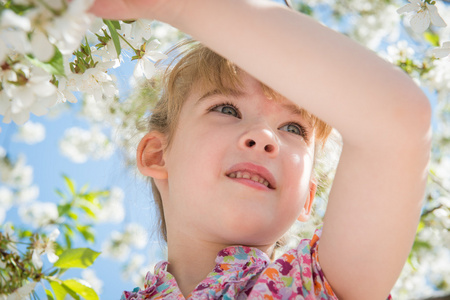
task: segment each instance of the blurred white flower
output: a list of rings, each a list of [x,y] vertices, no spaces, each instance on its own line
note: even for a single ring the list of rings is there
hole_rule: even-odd
[[[7,209],[6,211],[5,207],[1,206],[0,206],[0,224],[3,224],[4,220],[5,221]],[[0,267],[1,269],[1,265]]]
[[[33,167],[26,165],[26,157],[22,154],[20,154],[17,159],[15,163],[13,164],[4,158],[0,160],[0,178],[2,182],[12,187],[17,188],[23,188],[27,187],[32,183],[33,179]]]
[[[124,194],[123,190],[117,187],[113,187],[110,191],[110,195],[103,205],[101,209],[96,212],[97,220],[100,222],[106,222],[119,223],[123,221],[125,216],[125,209],[123,203],[124,198]]]
[[[33,203],[21,205],[18,211],[19,215],[23,222],[32,226],[36,228],[44,227],[57,221],[59,216],[58,210],[56,204],[51,202],[31,202]]]
[[[36,185],[32,185],[27,187],[19,189],[16,194],[16,204],[21,204],[31,202],[37,199],[39,195],[39,187]]]
[[[10,294],[4,299],[9,300],[19,300],[28,299],[28,297],[32,292],[35,288],[37,283],[36,281],[31,281],[33,282],[29,282],[21,287]]]
[[[399,61],[406,61],[406,59],[412,59],[415,53],[414,49],[410,47],[409,46],[407,41],[403,40],[399,41],[394,45],[391,45],[387,47],[388,56],[387,59],[393,63],[395,63]]]
[[[31,25],[30,21],[27,17],[18,15],[13,11],[9,9],[5,9],[4,11],[3,9],[0,19],[0,28],[4,28],[11,27],[23,30],[24,31],[30,31],[31,29]]]
[[[97,277],[95,271],[91,269],[86,269],[82,271],[81,274],[82,279],[86,281],[96,292],[96,293],[100,295],[102,292],[103,285],[103,281]]]
[[[107,257],[109,257],[115,259],[119,261],[123,261],[127,260],[128,257],[131,251],[131,250],[130,246],[123,242],[122,234],[121,233],[117,231],[113,231],[108,239],[103,242],[102,249],[102,253]]]
[[[46,29],[53,40],[53,42],[63,54],[70,54],[78,48],[85,33],[89,27],[94,17],[86,13],[93,2],[92,0],[76,0],[68,2],[68,9],[63,14],[52,19],[51,25],[50,23]]]
[[[73,127],[66,130],[64,136],[60,141],[59,146],[62,154],[74,162],[79,163],[85,163],[89,158],[98,159],[107,159],[114,153],[114,147],[105,134],[104,134],[97,128],[91,128],[91,130],[87,130],[77,127]]]
[[[45,138],[45,127],[40,123],[29,121],[24,124],[25,125],[19,126],[19,128],[18,133],[15,135],[14,140],[24,142],[31,145],[31,144],[35,144],[40,142],[44,140]]]
[[[138,61],[135,66],[134,70],[133,75],[138,78],[145,76],[145,78],[150,79],[154,74],[156,70],[154,63],[161,59],[167,58],[167,55],[155,50],[161,44],[156,40],[152,40],[146,44],[145,53],[142,58],[138,59]]]
[[[410,3],[398,9],[397,11],[399,14],[408,13],[413,13],[410,23],[411,27],[415,32],[420,33],[424,32],[430,25],[430,23],[438,27],[445,27],[446,25],[445,21],[440,16],[435,5],[429,4],[420,0],[408,0]]]
[[[122,278],[125,280],[133,279],[133,275],[135,275],[142,267],[145,261],[145,257],[143,255],[139,254],[133,254],[127,262],[124,267],[122,271]],[[142,279],[145,278],[145,274],[143,274]],[[152,269],[147,269],[147,272],[151,270]]]
[[[55,53],[55,49],[53,43],[52,45],[48,39],[48,38],[44,32],[38,29],[36,29],[33,33],[31,37],[31,42],[30,40],[32,52],[36,58],[43,62],[47,62],[48,61],[53,57]]]
[[[432,51],[433,55],[437,58],[443,58],[449,55],[450,55],[450,41],[447,41],[443,43],[442,47],[433,49]]]
[[[58,85],[57,92],[58,102],[65,102],[67,101],[72,103],[76,103],[77,99],[70,89],[69,91],[69,89],[67,83],[67,79],[63,77],[57,77],[58,81]]]
[[[42,255],[46,255],[50,263],[55,263],[59,258],[55,253],[55,242],[60,233],[59,229],[55,229],[47,238],[43,238],[39,237],[33,244],[32,261],[35,267],[39,269],[44,265],[41,258]]]
[[[104,243],[102,247],[102,252],[106,255],[122,261],[126,260],[129,255],[131,251],[131,246],[140,249],[144,248],[146,246],[148,238],[147,232],[145,230],[142,226],[136,223],[130,223],[126,225],[124,232],[113,231],[108,239]]]
[[[10,208],[13,204],[13,192],[8,188],[4,186],[0,186],[0,208],[3,208],[4,211],[6,211],[10,209]]]

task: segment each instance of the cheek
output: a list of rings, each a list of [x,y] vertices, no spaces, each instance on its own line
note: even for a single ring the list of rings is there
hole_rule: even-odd
[[[310,183],[312,172],[313,161],[313,157],[309,151],[304,151],[301,153],[290,153],[287,158],[284,162],[284,170],[286,185],[284,188],[285,193],[288,194],[285,196],[291,199],[288,201],[303,201],[307,197],[309,193]]]

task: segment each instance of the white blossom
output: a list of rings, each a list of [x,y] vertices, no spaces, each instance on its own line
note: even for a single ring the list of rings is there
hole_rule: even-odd
[[[121,40],[121,45],[123,49],[131,49],[128,43],[129,43],[136,49],[140,48],[142,44],[147,42],[152,36],[151,26],[152,22],[151,20],[139,19],[130,24],[122,22],[120,24],[121,28],[118,31],[119,34],[125,38],[128,42]]]
[[[29,224],[35,228],[44,227],[57,221],[59,217],[58,209],[56,204],[51,202],[31,202],[33,203],[21,205],[18,211],[20,217],[24,223]]]
[[[27,187],[32,183],[33,179],[33,168],[26,164],[26,159],[24,155],[20,154],[14,164],[8,163],[4,159],[0,160],[0,178],[2,182],[12,187],[17,188],[23,188]]]
[[[102,247],[103,251],[106,255],[117,259],[122,261],[126,259],[131,251],[131,247],[134,247],[138,249],[141,249],[145,247],[147,243],[148,237],[147,233],[144,228],[140,225],[136,223],[130,223],[126,225],[124,232],[113,231],[110,236],[108,240],[105,241]]]
[[[114,66],[115,62],[99,62],[95,68],[90,68],[86,70],[83,74],[71,74],[67,83],[69,89],[79,91],[87,94],[91,94],[98,101],[102,101],[104,96],[107,98],[113,97],[117,94],[117,90],[114,84],[113,79],[106,71],[109,68]]]
[[[81,272],[82,279],[88,283],[96,292],[97,294],[101,294],[102,293],[103,285],[103,281],[97,277],[97,276],[94,270],[90,269],[86,269]]]
[[[19,189],[16,194],[16,203],[18,204],[22,204],[31,202],[37,199],[39,195],[39,187],[36,185],[32,185],[27,187]]]
[[[15,136],[15,140],[18,141],[24,142],[31,145],[34,144],[38,143],[44,140],[45,138],[45,127],[40,123],[29,121],[24,124],[24,125],[20,126],[18,132]]]
[[[13,192],[8,188],[4,186],[0,186],[0,208],[4,209],[4,211],[6,211],[10,209],[10,208],[13,204]]]
[[[88,14],[87,11],[93,2],[92,0],[76,0],[68,2],[68,9],[60,16],[55,17],[47,29],[48,34],[53,38],[53,42],[63,54],[70,54],[78,48],[84,35],[93,19],[93,16]]]
[[[125,208],[123,202],[124,198],[124,194],[123,190],[117,187],[111,188],[109,197],[106,200],[101,209],[96,212],[97,220],[100,222],[106,222],[119,223],[123,221],[125,216]]]
[[[55,263],[59,258],[55,253],[55,247],[54,243],[61,232],[57,229],[56,229],[46,238],[39,237],[33,244],[32,261],[35,267],[39,269],[44,265],[41,258],[42,255],[46,255],[50,263]]]
[[[27,76],[25,79],[20,79],[16,72],[11,71],[6,74],[3,79],[3,90],[0,94],[0,114],[4,116],[3,123],[10,123],[12,119],[16,124],[21,125],[28,121],[30,112],[40,117],[47,113],[49,107],[53,106],[57,102],[56,87],[50,82],[51,76],[38,69],[29,69],[25,66],[21,66],[21,72]],[[21,80],[25,80],[25,84],[15,84]]]
[[[399,61],[406,61],[407,59],[411,59],[414,57],[415,53],[414,49],[410,47],[407,41],[403,40],[400,40],[402,41],[398,41],[395,45],[389,45],[387,48],[387,55],[384,55],[388,61],[395,64]]]
[[[447,41],[443,43],[442,47],[433,49],[432,51],[433,55],[437,58],[443,58],[450,55],[450,41]]]
[[[68,101],[68,102],[72,103],[76,103],[77,102],[77,98],[75,96],[69,88],[67,83],[67,79],[63,77],[58,77],[58,84],[57,93],[58,101],[59,103]]]
[[[0,224],[4,224],[3,223],[5,220],[6,216],[6,212],[7,212],[5,208],[6,207],[0,206]],[[1,265],[0,267],[1,269]]]
[[[114,153],[114,147],[105,134],[96,128],[92,128],[92,130],[87,130],[77,127],[73,127],[66,130],[64,135],[59,144],[62,154],[74,162],[79,163],[85,163],[89,158],[98,159],[107,159]]]
[[[436,6],[422,1],[423,0],[408,0],[410,3],[398,9],[397,11],[399,14],[408,13],[413,13],[410,22],[411,27],[415,32],[420,33],[424,32],[430,25],[430,23],[438,27],[445,27],[446,25],[445,21],[441,17],[438,12]]]
[[[157,40],[153,40],[146,44],[145,53],[141,59],[138,59],[138,62],[136,63],[133,75],[138,78],[145,76],[145,78],[150,79],[154,74],[156,70],[154,63],[161,59],[167,58],[167,55],[155,50],[161,44]]]
[[[29,282],[16,290],[10,294],[4,299],[9,300],[20,300],[27,299],[28,297],[32,292],[35,289],[37,282],[33,281],[31,282]]]

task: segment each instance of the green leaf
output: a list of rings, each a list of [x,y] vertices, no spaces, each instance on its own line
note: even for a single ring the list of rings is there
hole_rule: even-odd
[[[59,257],[58,261],[54,265],[55,267],[62,268],[84,268],[88,267],[93,264],[93,263],[100,253],[92,250],[88,248],[76,248],[74,249],[69,249],[63,252]]]
[[[55,191],[57,195],[61,197],[62,199],[66,199],[66,196],[58,189],[55,190]]]
[[[86,241],[91,242],[95,242],[95,235],[92,231],[91,225],[90,227],[89,225],[83,226],[79,225],[78,224],[77,229],[83,236]]]
[[[55,300],[51,291],[46,289],[44,289],[47,296],[47,299],[50,300]]]
[[[116,51],[118,57],[120,56],[121,52],[121,47],[118,32],[117,34],[117,29],[120,29],[120,23],[117,28],[116,26],[116,22],[118,23],[117,21],[105,20],[103,20],[106,25],[108,26]]]
[[[65,181],[68,188],[72,195],[75,195],[76,193],[75,189],[75,185],[73,181],[74,180],[71,180],[68,176],[64,175],[63,176],[63,177]]]
[[[70,290],[74,292],[82,297],[87,300],[99,300],[99,298],[96,292],[91,288],[85,285],[74,279],[70,279],[63,281],[63,285],[65,288]]]
[[[50,279],[50,285],[56,298],[56,300],[64,300],[67,294],[67,292],[61,285],[61,284],[55,281],[51,281]]]
[[[63,57],[61,53],[57,47],[55,45],[54,50],[55,48],[55,53],[53,57],[47,62],[42,62],[40,61],[36,58],[32,56],[26,54],[26,58],[34,65],[43,69],[49,73],[53,75],[65,76],[65,72],[63,60]]]
[[[81,206],[80,206],[82,210],[84,210],[87,215],[93,219],[96,219],[96,215],[95,214],[90,208],[84,205],[83,205]]]
[[[433,46],[438,47],[440,46],[439,35],[428,31],[424,33],[424,35],[425,39]]]
[[[63,203],[65,204],[60,204],[57,206],[58,212],[60,217],[66,215],[69,211],[70,213],[71,208],[71,204],[69,203]]]
[[[78,215],[77,214],[73,212],[69,212],[68,215],[71,219],[76,220],[78,220]]]

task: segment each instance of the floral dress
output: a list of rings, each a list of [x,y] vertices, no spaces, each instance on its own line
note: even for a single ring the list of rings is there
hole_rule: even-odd
[[[258,249],[244,246],[231,246],[224,249],[219,252],[216,259],[216,265],[212,272],[191,292],[187,299],[199,299],[203,300],[222,299],[226,300],[237,299],[262,299],[266,300],[283,299],[300,299],[311,300],[338,299],[332,290],[324,275],[318,261],[318,243],[321,229],[317,229],[312,239],[305,239],[300,242],[297,248],[290,250],[272,263],[265,253]],[[135,288],[132,292],[124,292],[120,300],[155,299],[172,299],[181,300],[185,299],[178,287],[175,278],[167,271],[168,261],[163,261],[156,264],[154,275],[149,272],[145,279],[144,289]]]

